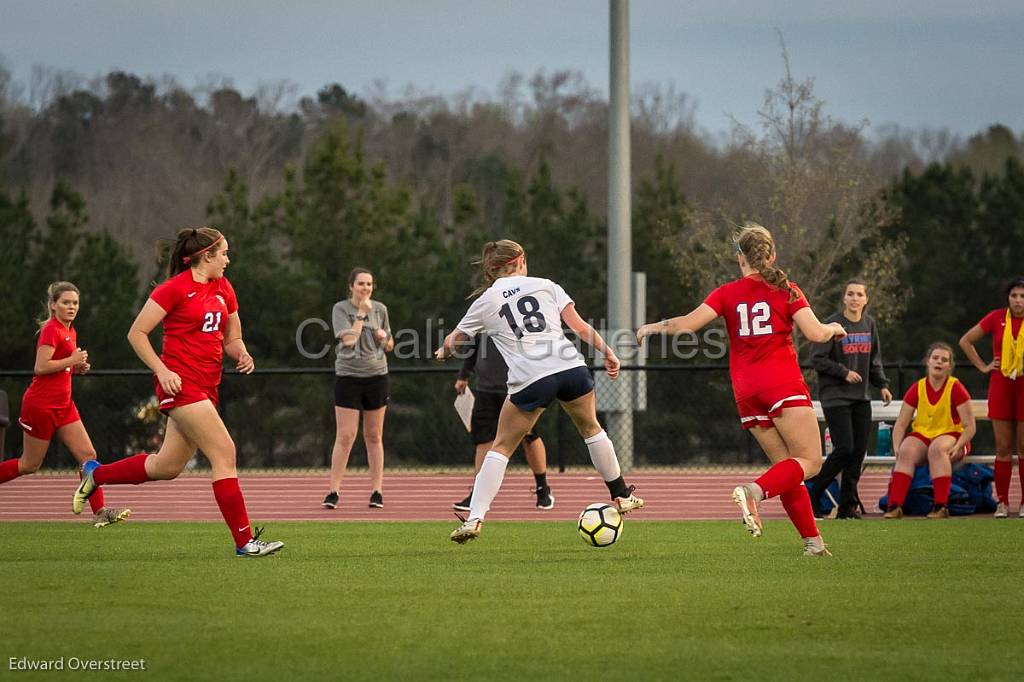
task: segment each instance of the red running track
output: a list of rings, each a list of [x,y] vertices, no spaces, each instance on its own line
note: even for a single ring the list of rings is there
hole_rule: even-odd
[[[385,476],[384,509],[369,509],[369,478],[356,475],[346,478],[342,486],[340,507],[330,511],[319,506],[327,490],[327,475],[252,475],[240,477],[251,518],[256,522],[277,521],[365,521],[454,520],[451,504],[467,495],[473,479],[468,475],[400,474]],[[630,517],[634,519],[667,520],[734,519],[738,513],[729,496],[734,485],[751,480],[749,473],[714,474],[700,473],[672,474],[638,474],[627,476],[648,507]],[[106,502],[111,506],[132,508],[132,521],[221,520],[208,477],[189,474],[173,481],[157,481],[138,486],[105,486]],[[498,520],[572,520],[588,504],[609,499],[606,488],[597,476],[582,474],[549,474],[549,482],[556,500],[554,509],[547,511],[536,510],[531,474],[509,473],[487,517]],[[0,521],[70,521],[80,519],[70,512],[71,498],[78,480],[71,476],[25,476],[0,486]],[[860,493],[871,513],[885,489],[889,474],[869,471],[861,478]],[[762,514],[767,518],[786,518],[780,503],[774,498],[763,505]]]

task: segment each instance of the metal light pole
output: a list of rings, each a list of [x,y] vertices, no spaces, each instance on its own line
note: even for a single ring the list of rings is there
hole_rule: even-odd
[[[624,363],[631,363],[635,353],[631,333],[633,319],[632,310],[631,184],[629,60],[629,0],[610,0],[610,51],[608,237],[608,340]],[[608,411],[608,432],[614,443],[623,469],[629,469],[633,464],[633,385],[635,378],[632,372],[623,372],[615,383],[609,387],[613,392]]]

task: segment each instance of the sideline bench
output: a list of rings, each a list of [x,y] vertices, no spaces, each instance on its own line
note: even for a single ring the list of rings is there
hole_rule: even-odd
[[[871,400],[872,422],[888,422],[893,425],[904,403],[899,400],[893,400],[887,407],[881,400]],[[977,421],[988,421],[988,411],[987,400],[981,399],[971,399],[971,405],[972,411]],[[896,461],[894,455],[887,456],[867,455],[864,461],[865,465],[872,464],[892,464]],[[995,460],[995,455],[983,455],[973,454],[964,458],[965,462],[991,465]],[[824,423],[825,419],[821,405],[819,401],[813,401],[812,405],[818,421]]]

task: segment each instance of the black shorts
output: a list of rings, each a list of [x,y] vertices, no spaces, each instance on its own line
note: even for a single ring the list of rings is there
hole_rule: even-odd
[[[389,401],[387,374],[369,377],[337,376],[334,389],[335,403],[336,407],[360,410],[375,410],[386,406]]]
[[[497,427],[501,410],[506,398],[506,393],[478,392],[474,396],[474,405],[471,417],[471,436],[474,444],[478,445],[494,441],[497,431]],[[524,438],[524,442],[529,443],[540,437],[532,430]]]
[[[570,402],[581,397],[594,390],[594,381],[587,367],[580,366],[553,374],[542,378],[530,384],[525,388],[509,396],[511,402],[524,411],[532,411],[539,408],[548,406],[556,399],[562,402]]]

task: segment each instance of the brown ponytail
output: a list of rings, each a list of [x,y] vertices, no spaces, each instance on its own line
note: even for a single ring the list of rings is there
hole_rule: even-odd
[[[183,228],[177,234],[174,242],[166,241],[157,246],[160,260],[168,259],[168,277],[172,277],[184,271],[190,267],[196,267],[201,261],[201,256],[223,238],[222,233],[215,229],[207,227]]]
[[[745,257],[750,267],[759,273],[764,280],[770,285],[789,292],[790,301],[794,301],[798,296],[795,289],[791,287],[786,272],[770,263],[775,252],[775,246],[773,238],[768,230],[759,224],[747,221],[734,238],[734,242],[738,251]]]
[[[51,305],[57,303],[63,293],[70,292],[74,292],[80,296],[80,292],[77,286],[70,282],[66,281],[59,281],[50,284],[47,289],[47,297],[43,304],[43,313],[37,320],[37,324],[41,330],[54,315]]]
[[[496,241],[487,242],[484,246],[480,260],[473,263],[480,266],[480,285],[469,295],[471,297],[480,295],[490,287],[498,277],[507,275],[515,270],[515,261],[526,254],[522,246],[511,240],[504,239]]]

